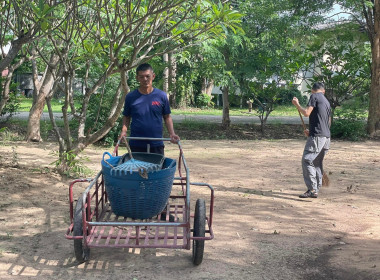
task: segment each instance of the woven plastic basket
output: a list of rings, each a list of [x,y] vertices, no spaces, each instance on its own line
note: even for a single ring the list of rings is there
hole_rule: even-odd
[[[159,165],[162,167],[163,162],[165,158],[164,155],[154,153],[138,152],[133,152],[133,158],[140,161],[143,161]],[[121,156],[121,160],[118,164],[124,163],[124,162],[129,160],[131,158],[129,154],[130,153],[127,153]]]
[[[148,173],[148,179],[142,178],[138,172],[123,174],[111,174],[111,165],[116,166],[119,162],[121,157],[117,156],[107,159],[108,164],[102,159],[102,171],[105,183],[107,193],[111,206],[112,210],[116,215],[136,219],[147,219],[155,216],[162,212],[166,205],[171,192],[176,166],[176,161],[166,157],[163,163],[162,169],[154,172]]]

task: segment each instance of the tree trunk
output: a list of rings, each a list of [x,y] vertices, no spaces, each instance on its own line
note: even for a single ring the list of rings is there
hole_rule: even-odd
[[[38,89],[34,88],[37,93],[33,101],[33,105],[30,111],[29,116],[27,132],[26,137],[26,141],[38,142],[42,141],[40,133],[40,119],[43,112],[43,109],[45,105],[45,99],[51,92],[54,82],[54,77],[53,72],[55,69],[59,60],[59,56],[55,54],[52,54],[48,65],[45,71],[42,82],[42,86]],[[35,81],[35,85],[39,82]]]
[[[165,67],[163,73],[163,91],[168,94],[169,88],[169,76],[168,59],[168,54],[166,53],[164,54],[163,55],[163,61],[165,65]]]
[[[370,136],[374,136],[380,133],[380,129],[380,43],[380,27],[373,41],[372,55],[371,82],[369,99],[369,103],[368,126],[368,132]]]
[[[2,112],[9,99],[11,80],[12,82],[13,71],[9,71],[1,88],[2,88],[0,106],[0,116]]]
[[[28,124],[27,131],[26,141],[39,142],[43,141],[40,135],[40,119],[43,112],[43,110],[45,103],[45,99],[43,95],[41,93],[37,99],[35,104],[32,107],[29,114]]]
[[[169,97],[170,105],[174,108],[178,107],[177,106],[176,101],[176,83],[177,65],[175,56],[171,53],[169,55],[169,93],[170,91]]]
[[[10,96],[9,97],[10,91],[10,87],[12,83],[12,78],[15,70],[21,66],[24,62],[25,61],[25,57],[23,57],[15,64],[10,66],[8,69],[8,74],[6,77],[2,87],[1,97],[0,108],[0,116],[2,112],[8,101]]]
[[[229,102],[228,98],[229,88],[230,87],[226,86],[222,88],[222,90],[223,96],[222,94],[223,100],[223,111],[222,126],[225,130],[226,129],[230,127],[230,123],[229,110]]]
[[[29,37],[22,37],[20,38],[15,40],[11,42],[11,47],[9,51],[5,57],[1,60],[0,61],[0,73],[11,65],[11,63],[12,63],[24,44],[30,40],[32,39]]]
[[[210,79],[208,80],[207,81],[205,89],[205,93],[210,96],[211,96],[213,87],[214,87],[214,80]]]
[[[207,82],[207,78],[203,77],[202,79],[201,88],[201,93],[205,93],[206,92]]]
[[[374,136],[380,134],[380,1],[375,1],[373,9],[371,20],[367,20],[367,25],[373,25],[369,26],[370,34],[369,33],[371,44],[372,61],[371,70],[371,83],[369,99],[368,129],[369,136]],[[373,16],[373,24],[372,22],[372,18]],[[369,12],[371,11],[369,8]]]

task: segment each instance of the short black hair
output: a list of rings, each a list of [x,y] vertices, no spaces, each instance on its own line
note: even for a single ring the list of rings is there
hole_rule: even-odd
[[[137,67],[136,72],[137,74],[140,71],[145,71],[150,70],[154,73],[153,68],[150,64],[146,63],[143,64],[141,64]]]
[[[313,91],[322,90],[320,89],[325,89],[325,87],[324,83],[320,82],[317,82],[313,84],[312,89]]]

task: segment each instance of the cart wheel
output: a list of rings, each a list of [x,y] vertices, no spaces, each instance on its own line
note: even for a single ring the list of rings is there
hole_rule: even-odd
[[[83,202],[82,196],[80,196],[76,204],[74,218],[74,224],[73,235],[76,236],[82,236],[83,234],[82,206],[82,200]],[[90,256],[90,249],[88,248],[84,248],[83,243],[83,239],[74,239],[74,250],[77,261],[80,263],[84,262],[88,260]]]
[[[198,199],[196,202],[194,218],[194,229],[193,236],[196,237],[204,237],[205,235],[206,212],[206,208],[205,201],[202,199]],[[204,247],[204,240],[193,240],[192,253],[192,260],[194,265],[200,265],[203,259]]]

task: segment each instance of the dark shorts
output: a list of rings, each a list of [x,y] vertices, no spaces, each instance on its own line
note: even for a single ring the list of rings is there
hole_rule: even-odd
[[[159,146],[155,147],[150,147],[150,153],[154,153],[164,155],[164,146]],[[147,147],[142,147],[132,146],[130,147],[132,152],[148,152],[147,149]]]

